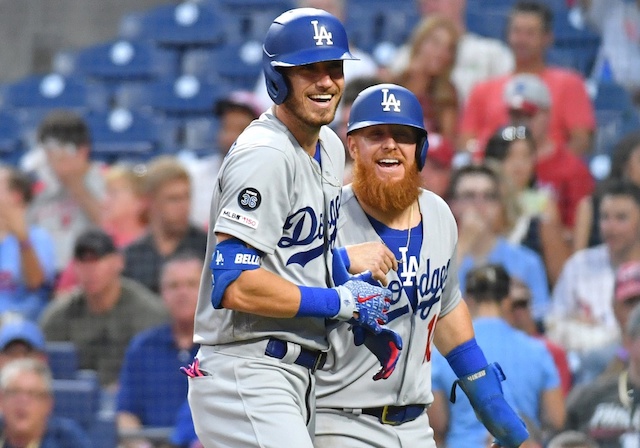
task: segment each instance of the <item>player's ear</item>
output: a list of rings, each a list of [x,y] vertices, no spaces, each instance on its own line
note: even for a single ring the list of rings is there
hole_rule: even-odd
[[[357,148],[356,139],[352,136],[354,135],[347,135],[347,148],[352,159],[356,159]]]

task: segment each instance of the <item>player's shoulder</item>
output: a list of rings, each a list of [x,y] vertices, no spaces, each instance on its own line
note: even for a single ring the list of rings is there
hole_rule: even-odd
[[[280,121],[268,110],[247,126],[237,139],[231,149],[227,158],[232,158],[240,156],[257,157],[264,154],[266,157],[270,157],[277,153],[285,155],[293,153],[289,150],[294,146],[289,133],[285,125]]]
[[[421,188],[420,190],[419,201],[421,209],[431,215],[436,215],[447,218],[454,219],[449,206],[443,198],[436,194],[428,190]]]

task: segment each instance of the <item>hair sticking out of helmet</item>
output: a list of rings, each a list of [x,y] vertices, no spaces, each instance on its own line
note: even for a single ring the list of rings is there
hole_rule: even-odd
[[[347,134],[366,127],[384,124],[390,124],[410,126],[418,130],[418,139],[416,146],[416,162],[420,170],[424,167],[429,146],[422,108],[416,96],[406,88],[393,84],[378,84],[363,90],[357,97],[352,106],[347,127]]]
[[[334,16],[321,9],[309,8],[300,8],[287,11],[276,18],[271,25],[266,35],[263,46],[263,67],[268,95],[277,104],[284,102],[288,94],[287,83],[278,68],[305,65],[320,62],[338,60],[357,60],[350,52],[346,31],[341,22]]]

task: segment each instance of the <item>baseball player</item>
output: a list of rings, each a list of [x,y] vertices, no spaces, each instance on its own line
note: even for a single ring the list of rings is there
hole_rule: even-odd
[[[315,399],[313,373],[325,362],[327,346],[325,319],[347,320],[373,334],[381,332],[391,296],[390,290],[354,279],[332,288],[332,250],[336,239],[345,151],[337,135],[326,126],[332,121],[343,90],[343,61],[352,59],[343,25],[333,16],[320,9],[302,8],[285,12],[274,20],[264,40],[263,66],[268,92],[276,104],[246,128],[225,158],[215,181],[211,208],[209,237],[196,314],[194,341],[202,345],[193,363],[183,370],[190,378],[188,398],[197,435],[205,447],[284,447],[311,448],[314,429]],[[383,275],[396,265],[391,252],[379,251],[379,258],[368,261]]]
[[[399,263],[398,271],[388,271],[388,287],[393,293],[387,327],[396,331],[404,343],[402,356],[397,360],[396,373],[384,381],[374,381],[380,374],[377,361],[395,349],[394,333],[382,333],[376,336],[341,323],[329,334],[331,346],[324,370],[317,372],[317,409],[316,448],[343,447],[353,448],[436,447],[425,409],[433,399],[431,392],[431,348],[433,342],[446,357],[459,378],[456,382],[469,397],[478,416],[500,443],[494,446],[518,447],[528,436],[525,426],[504,399],[500,383],[504,378],[498,364],[489,364],[475,341],[471,320],[458,286],[456,262],[457,227],[450,209],[439,196],[420,188],[419,171],[424,166],[428,146],[422,111],[418,100],[408,89],[392,84],[379,84],[363,90],[352,105],[347,129],[348,149],[354,160],[354,176],[352,184],[343,188],[341,215],[338,242],[339,246],[381,240],[393,251]],[[348,338],[351,330],[355,339],[355,346]],[[347,245],[347,258],[352,255]],[[365,345],[370,351],[356,345]]]

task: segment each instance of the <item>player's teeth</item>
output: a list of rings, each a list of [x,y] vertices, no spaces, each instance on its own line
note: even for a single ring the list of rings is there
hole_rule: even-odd
[[[396,164],[399,163],[397,159],[383,159],[379,161],[381,162],[380,163],[392,164]]]
[[[324,95],[312,95],[311,98],[317,100],[330,100],[332,97],[332,95],[328,94]]]

